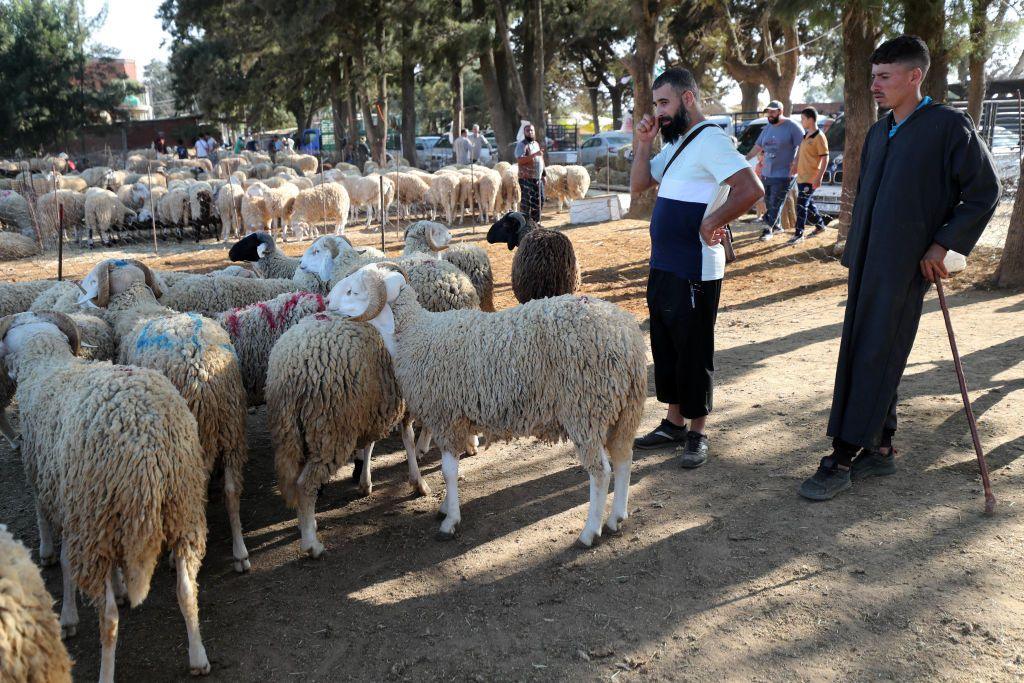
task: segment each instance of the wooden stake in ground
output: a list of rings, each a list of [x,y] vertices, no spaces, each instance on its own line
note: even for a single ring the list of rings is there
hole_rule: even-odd
[[[59,216],[57,242],[58,250],[58,270],[57,281],[63,281],[63,240],[64,209],[62,204],[58,202],[58,212]]]
[[[977,429],[976,421],[969,398],[966,381],[951,322],[950,314],[945,297],[941,278],[937,277],[935,281],[940,304],[943,314],[952,352],[956,372],[978,462],[985,496],[985,514],[992,514],[995,508],[996,500],[991,490],[988,466],[983,453]]]
[[[385,222],[384,217],[384,195],[383,174],[379,174],[379,185],[380,191],[379,195],[380,217],[381,243],[381,251],[386,254]]]
[[[156,208],[156,203],[152,195],[153,184],[152,183],[152,161],[147,162],[147,171],[149,183],[148,192],[151,205],[150,211],[151,217],[151,225],[153,241],[154,255],[158,254],[157,237],[155,218]]]

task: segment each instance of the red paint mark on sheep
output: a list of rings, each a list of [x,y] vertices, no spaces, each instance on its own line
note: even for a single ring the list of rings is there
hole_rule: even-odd
[[[275,331],[277,326],[273,312],[265,302],[259,302],[255,304],[260,310],[270,329]]]
[[[227,315],[226,321],[229,331],[232,337],[238,337],[240,333],[240,323],[238,317],[239,308],[235,308]]]

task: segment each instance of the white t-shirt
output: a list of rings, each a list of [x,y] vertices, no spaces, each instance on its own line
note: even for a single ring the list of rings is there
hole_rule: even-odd
[[[652,250],[650,268],[673,272],[679,277],[694,281],[718,280],[724,277],[725,255],[723,245],[708,246],[700,235],[700,222],[728,198],[729,186],[723,182],[742,169],[749,168],[745,159],[735,149],[730,138],[716,124],[702,123],[708,129],[700,131],[675,160],[664,177],[664,169],[686,135],[670,145],[666,145],[651,161],[651,175],[660,185],[651,223]]]
[[[201,138],[196,140],[195,146],[196,154],[197,158],[204,158],[208,157],[209,153],[209,148],[207,142]]]

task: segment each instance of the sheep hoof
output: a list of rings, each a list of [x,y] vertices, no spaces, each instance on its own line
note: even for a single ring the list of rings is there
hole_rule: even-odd
[[[190,667],[190,675],[195,676],[204,676],[209,674],[211,670],[211,666],[209,662],[208,662],[201,666]]]
[[[440,542],[444,542],[454,540],[456,535],[456,526],[450,531],[446,532],[440,529],[435,535],[435,539]]]
[[[360,483],[359,489],[363,496],[371,496],[373,488],[372,484],[364,486]]]
[[[410,483],[416,491],[417,495],[422,496],[430,496],[432,492],[428,484],[422,478],[418,481],[410,481]]]
[[[233,564],[234,571],[241,574],[249,571],[251,567],[250,562],[248,558],[244,558],[240,559],[234,559]]]
[[[76,636],[77,632],[77,624],[70,624],[68,625],[61,625],[61,639],[66,640]]]
[[[41,566],[45,567],[49,567],[53,566],[57,564],[57,558],[56,554],[45,554],[47,555],[40,554],[39,561]]]
[[[319,541],[314,541],[310,546],[301,548],[303,552],[307,553],[310,558],[315,559],[319,559],[323,555],[325,548]]]
[[[584,548],[591,548],[600,535],[599,533],[585,528],[578,538],[576,542],[577,547]]]
[[[602,534],[606,533],[610,535],[617,535],[620,533],[623,520],[617,519],[609,518],[603,527]]]

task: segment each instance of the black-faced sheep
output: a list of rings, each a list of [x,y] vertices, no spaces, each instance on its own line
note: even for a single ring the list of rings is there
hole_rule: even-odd
[[[571,241],[563,233],[538,227],[532,219],[519,212],[510,212],[492,225],[487,236],[488,243],[507,243],[509,251],[518,248],[513,259],[511,275],[511,282],[514,295],[520,303],[543,298],[575,293],[581,284],[580,272]]]

